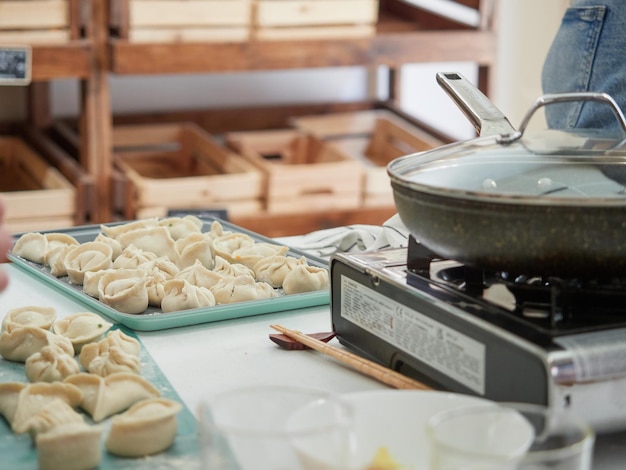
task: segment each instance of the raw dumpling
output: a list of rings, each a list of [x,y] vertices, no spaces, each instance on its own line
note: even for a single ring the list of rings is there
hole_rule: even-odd
[[[160,393],[152,384],[137,374],[119,372],[103,377],[94,374],[84,373],[76,374],[65,379],[66,383],[75,385],[83,392],[84,398],[80,405],[92,418],[96,423],[112,415],[116,414],[128,408],[135,403],[143,399],[159,397]]]
[[[11,422],[12,430],[16,433],[22,433],[28,430],[27,424],[30,418],[38,413],[42,410],[51,402],[58,399],[66,402],[70,407],[75,408],[79,406],[83,399],[83,392],[78,388],[72,384],[61,382],[46,383],[46,382],[30,383],[21,390],[18,396],[16,410]]]
[[[232,262],[236,263],[240,263],[252,269],[261,260],[270,256],[279,255],[285,255],[289,249],[288,247],[270,243],[258,242],[251,245],[244,246],[233,251],[231,255],[232,257]]]
[[[111,272],[116,272],[116,270],[112,268],[98,271],[90,272],[86,272],[83,279],[83,292],[88,295],[95,298],[99,298],[99,291],[98,289],[100,280],[104,274]]]
[[[0,413],[10,425],[12,423],[14,418],[21,391],[29,385],[22,382],[5,382],[0,384]]]
[[[44,235],[48,241],[48,247],[44,257],[44,264],[50,267],[52,275],[58,277],[65,276],[67,273],[65,266],[65,261],[67,253],[74,247],[79,245],[79,242],[73,237],[67,234],[59,233],[51,233]]]
[[[131,314],[136,314],[144,312],[148,308],[149,300],[147,286],[148,278],[144,270],[136,269],[120,269],[113,272],[104,273],[99,282],[98,289],[99,293],[98,297],[100,301],[120,312]]]
[[[285,276],[283,283],[283,289],[286,294],[291,294],[315,291],[327,288],[329,285],[329,278],[328,269],[306,265],[302,265],[298,266]]]
[[[214,258],[212,248],[212,241],[207,237],[200,233],[193,233],[176,241],[176,248],[178,255],[177,264],[182,269],[192,265],[198,261],[204,266],[210,270],[214,264]]]
[[[56,426],[74,422],[84,423],[84,417],[65,401],[56,397],[50,401],[37,413],[32,416],[26,421],[25,426],[34,441],[39,433],[43,433],[49,431]]]
[[[158,257],[167,257],[175,262],[177,255],[174,241],[166,227],[158,226],[137,229],[123,233],[117,238],[124,248],[132,245],[139,249],[153,253]]]
[[[102,455],[101,439],[103,430],[102,426],[92,426],[82,422],[76,421],[52,427],[48,432],[38,434],[35,441],[36,446],[39,470],[88,470],[98,467],[101,461]]]
[[[73,356],[66,353],[60,349],[54,346],[45,346],[38,352],[28,357],[25,362],[25,373],[29,382],[49,382],[62,381],[69,376],[80,372],[80,368],[78,363]]]
[[[156,454],[162,452],[171,446],[176,436],[177,428],[177,420],[176,416],[182,408],[181,404],[173,400],[162,398],[144,400],[135,404],[125,412],[112,418],[110,431],[105,442],[106,450],[113,454],[124,457],[141,457]]]
[[[279,255],[273,255],[262,259],[255,264],[253,268],[254,269],[256,280],[266,282],[273,287],[278,288],[282,287],[283,282],[286,275],[299,265],[306,265],[308,264],[305,257],[297,258],[289,256]]]
[[[166,291],[161,303],[161,308],[164,313],[204,307],[210,307],[215,305],[216,301],[214,296],[210,290],[203,287],[195,286],[183,279],[174,279],[166,281],[164,287]]]
[[[41,328],[46,330],[50,329],[57,315],[55,309],[51,307],[31,306],[25,306],[23,307],[15,308],[8,311],[2,322],[2,331],[7,330],[7,325],[11,324],[13,326],[32,326]]]
[[[186,237],[192,233],[200,233],[203,225],[203,223],[198,217],[191,215],[187,215],[183,217],[170,217],[159,220],[159,225],[167,228],[174,240],[177,240]]]
[[[205,267],[200,261],[196,261],[193,265],[183,269],[176,275],[175,279],[183,279],[196,286],[207,288],[209,289],[220,281],[224,276],[224,275],[211,270]]]
[[[87,370],[89,372],[104,377],[119,372],[126,372],[140,374],[141,370],[141,362],[138,356],[127,352],[117,346],[111,346],[108,351],[99,355],[89,362]]]
[[[100,228],[103,233],[107,236],[116,239],[121,235],[129,231],[142,228],[152,227],[156,227],[158,224],[158,218],[152,218],[150,219],[146,219],[115,225],[101,225]]]
[[[225,278],[213,287],[211,290],[218,304],[226,304],[243,301],[272,298],[277,296],[275,290],[268,284],[264,282],[257,282],[253,277],[246,275],[241,275],[233,278]]]
[[[215,256],[220,256],[229,262],[236,262],[233,258],[233,252],[244,247],[254,245],[255,243],[254,239],[248,235],[243,233],[228,233],[213,239],[213,251]]]
[[[139,359],[141,346],[138,340],[128,335],[118,329],[110,331],[106,337],[96,343],[91,343],[83,347],[79,356],[79,361],[85,370],[88,370],[91,362],[97,357],[107,353],[113,346],[121,349],[128,354],[134,355]]]
[[[43,264],[48,247],[48,240],[43,234],[36,232],[29,232],[20,236],[13,246],[12,253],[15,255],[35,263]]]
[[[108,245],[102,242],[97,242],[87,242],[70,249],[65,258],[65,265],[70,281],[75,284],[79,285],[83,284],[84,273],[88,271],[97,271],[110,268],[112,264],[112,248]]]
[[[133,245],[130,245],[124,249],[120,255],[115,260],[112,265],[113,268],[118,269],[134,269],[151,262],[159,258],[156,254],[138,248]]]
[[[255,277],[255,273],[253,270],[242,264],[236,263],[231,263],[226,260],[220,256],[215,256],[215,264],[212,270],[217,273],[222,274],[233,277],[240,275],[247,275]]]
[[[74,350],[73,345],[69,339],[51,332],[37,327],[27,326],[19,327],[21,326],[12,327],[10,324],[7,329],[0,334],[0,355],[5,359],[16,362],[25,362],[28,357],[35,353],[40,351],[44,346],[54,346],[59,348],[69,355],[74,355]]]
[[[113,238],[107,236],[101,233],[100,232],[94,240],[98,242],[102,242],[111,246],[112,250],[112,259],[114,260],[122,253],[123,249],[122,244],[117,240]]]
[[[102,339],[107,332],[113,325],[113,324],[103,319],[100,315],[90,312],[81,312],[72,314],[58,320],[53,325],[53,329],[54,333],[64,336],[70,340],[74,348],[74,352],[78,354],[84,345]]]

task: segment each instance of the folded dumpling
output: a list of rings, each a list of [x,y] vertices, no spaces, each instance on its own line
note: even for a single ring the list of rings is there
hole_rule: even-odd
[[[58,398],[54,398],[45,404],[41,410],[26,420],[25,427],[34,441],[38,434],[50,431],[54,427],[65,424],[77,422],[81,423],[85,422],[84,416],[78,412],[64,400]]]
[[[62,381],[69,376],[80,372],[80,367],[74,356],[69,354],[54,346],[45,346],[38,352],[33,354],[26,359],[25,364],[25,373],[29,382],[49,382]]]
[[[282,287],[283,282],[286,275],[299,265],[308,265],[306,258],[303,256],[299,259],[291,256],[279,255],[266,256],[255,264],[253,268],[257,280],[266,282],[273,287],[278,288]]]
[[[184,238],[193,233],[200,233],[204,224],[198,217],[191,215],[187,215],[182,217],[168,217],[160,220],[158,224],[167,228],[174,240]]]
[[[111,346],[108,351],[101,354],[91,360],[88,365],[87,372],[95,374],[104,377],[119,372],[127,372],[136,374],[140,374],[141,370],[141,362],[139,356],[127,352],[119,346]]]
[[[97,422],[126,409],[138,401],[149,398],[159,397],[160,393],[151,383],[139,375],[125,372],[119,372],[103,377],[88,373],[80,373],[66,378],[65,382],[73,385],[82,391],[84,398],[79,406],[91,415],[92,419]]]
[[[291,294],[308,292],[320,290],[328,288],[329,284],[329,278],[328,269],[306,265],[302,265],[296,267],[284,277],[283,288],[285,294]]]
[[[178,266],[182,269],[192,265],[198,261],[210,270],[214,266],[214,257],[212,247],[212,240],[200,233],[192,233],[186,237],[176,240],[177,262]]]
[[[49,431],[38,434],[35,441],[38,461],[38,470],[85,470],[97,468],[101,462],[102,454],[101,442],[103,430],[102,426],[95,426],[82,422],[75,421],[52,427]]]
[[[134,269],[151,262],[157,259],[159,257],[154,253],[143,250],[132,245],[131,245],[123,249],[122,253],[115,259],[111,266],[116,269]]]
[[[48,241],[48,247],[44,257],[44,264],[50,267],[51,274],[57,277],[61,277],[67,275],[67,270],[65,266],[65,262],[67,254],[74,247],[78,246],[79,242],[73,237],[67,234],[59,233],[48,233],[45,236]]]
[[[233,252],[244,247],[250,246],[255,244],[255,240],[249,235],[242,233],[227,233],[225,234],[213,239],[212,245],[213,247],[213,252],[215,256],[220,256],[229,262],[235,262],[233,256]]]
[[[149,299],[147,287],[148,279],[146,272],[140,269],[119,269],[104,274],[100,279],[98,286],[98,297],[100,301],[120,312],[131,314],[138,314],[144,312],[148,307],[149,303]]]
[[[100,228],[103,234],[109,237],[116,239],[123,234],[130,231],[142,228],[152,227],[156,227],[158,224],[158,218],[151,218],[149,219],[144,219],[131,222],[124,223],[116,225],[101,225]]]
[[[90,363],[99,356],[107,354],[112,347],[116,347],[122,349],[125,353],[130,354],[139,358],[141,350],[141,346],[138,340],[124,333],[122,330],[117,329],[115,330],[110,330],[106,337],[96,343],[91,343],[83,347],[79,356],[79,361],[85,370],[89,370]]]
[[[242,275],[232,278],[225,278],[210,289],[218,304],[228,304],[237,302],[272,298],[277,296],[276,291],[268,284],[264,282],[257,282],[253,277],[246,275]]]
[[[122,245],[119,240],[112,238],[107,236],[100,232],[93,241],[102,242],[111,246],[112,250],[112,259],[114,260],[122,253],[123,249]]]
[[[3,331],[7,329],[7,325],[18,326],[32,326],[41,328],[46,330],[50,329],[57,316],[56,310],[52,307],[34,306],[25,306],[12,309],[8,311],[3,319],[1,330]]]
[[[225,276],[207,268],[204,264],[197,260],[194,264],[183,269],[174,277],[177,279],[183,279],[196,286],[207,288],[209,289],[221,280]]]
[[[252,269],[261,260],[270,256],[281,255],[285,255],[289,249],[288,247],[270,243],[258,242],[253,244],[240,247],[232,252],[232,262],[244,264],[246,266]]]
[[[210,307],[216,305],[216,300],[212,292],[207,288],[195,286],[183,279],[173,279],[165,282],[165,293],[161,303],[161,308],[164,313],[172,312],[203,307]]]
[[[162,398],[155,398],[141,401],[130,407],[127,411],[112,418],[110,431],[105,442],[106,450],[113,454],[124,457],[141,457],[156,454],[164,451],[172,445],[175,439],[177,430],[177,415],[182,408],[181,404],[173,400]]]
[[[255,277],[255,272],[250,268],[242,264],[238,263],[230,263],[225,259],[220,256],[216,256],[214,266],[212,270],[216,273],[233,277],[240,275],[247,275]]]
[[[21,391],[29,385],[22,382],[4,382],[0,384],[0,413],[10,425],[12,423],[14,418]]]
[[[97,271],[110,268],[112,265],[112,248],[104,242],[87,242],[71,248],[65,257],[65,265],[70,281],[75,284],[79,285],[83,284],[84,273],[90,271]]]
[[[176,254],[175,242],[167,228],[162,226],[135,229],[124,233],[118,236],[117,240],[121,243],[124,248],[132,245],[139,249],[153,253],[158,257],[167,257],[176,262],[177,252]]]
[[[28,232],[20,236],[13,246],[12,253],[17,256],[35,263],[43,264],[48,247],[48,240],[42,233],[36,232]]]
[[[74,355],[74,348],[71,342],[68,338],[55,334],[50,331],[31,326],[14,326],[8,325],[8,328],[0,334],[0,355],[5,359],[16,362],[25,362],[28,357],[35,353],[40,351],[44,346],[54,346],[59,348],[69,355]]]
[[[209,231],[208,231],[203,234],[213,240],[219,237],[233,233],[233,231],[225,230],[222,224],[217,220],[213,220],[215,221],[211,222]]]
[[[53,332],[69,339],[74,347],[74,351],[77,355],[84,345],[102,339],[113,324],[94,312],[78,312],[57,320],[53,323]]]

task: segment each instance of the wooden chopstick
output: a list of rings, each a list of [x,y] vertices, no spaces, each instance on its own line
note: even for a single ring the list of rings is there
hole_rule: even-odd
[[[388,385],[400,389],[409,389],[432,390],[432,388],[418,381],[409,378],[393,370],[361,357],[357,355],[334,347],[300,332],[295,330],[291,330],[279,325],[274,324],[269,326],[273,329],[317,351],[332,357],[343,363],[352,367],[359,371]]]

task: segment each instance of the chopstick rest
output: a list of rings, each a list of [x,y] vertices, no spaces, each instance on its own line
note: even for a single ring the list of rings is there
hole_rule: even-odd
[[[273,329],[307,346],[312,349],[332,357],[345,364],[387,385],[400,389],[409,389],[432,390],[432,388],[420,382],[405,376],[393,370],[349,352],[339,349],[307,335],[295,330],[291,330],[283,326],[274,324],[269,326]]]

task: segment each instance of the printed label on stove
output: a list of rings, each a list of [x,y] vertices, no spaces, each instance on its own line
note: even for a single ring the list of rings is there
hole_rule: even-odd
[[[485,345],[399,303],[390,298],[376,292],[345,276],[342,276],[341,316],[398,348],[422,361],[437,370],[482,395],[485,393]]]

